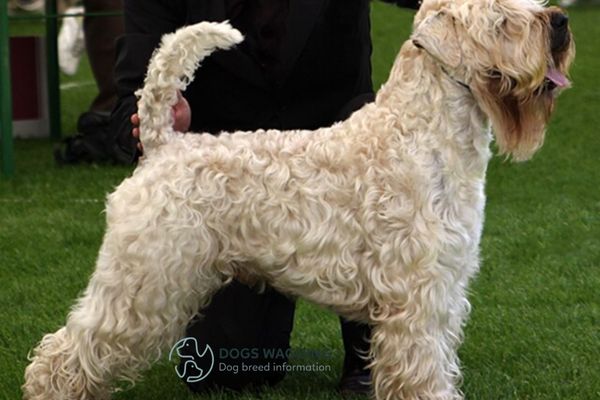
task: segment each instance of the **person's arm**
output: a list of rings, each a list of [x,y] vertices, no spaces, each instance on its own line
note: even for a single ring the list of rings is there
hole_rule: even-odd
[[[115,78],[117,86],[118,101],[111,115],[111,129],[113,152],[115,159],[122,163],[132,163],[136,159],[138,154],[136,150],[137,141],[132,135],[133,126],[130,117],[137,112],[137,100],[134,94],[137,89],[142,86],[148,62],[154,50],[158,45],[163,34],[172,32],[185,23],[185,3],[180,0],[124,0],[125,35],[117,41],[117,56],[115,68]]]

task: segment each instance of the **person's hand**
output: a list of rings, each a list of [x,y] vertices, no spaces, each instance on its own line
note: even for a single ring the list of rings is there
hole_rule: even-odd
[[[177,93],[178,98],[178,102],[172,108],[174,124],[173,125],[173,129],[178,132],[188,132],[191,124],[191,110],[188,102],[182,95],[179,90]]]
[[[180,132],[187,132],[191,124],[191,110],[188,102],[181,94],[181,92],[177,91],[178,101],[172,108],[173,118],[173,130]],[[130,120],[133,126],[132,135],[138,140],[140,136],[140,128],[139,130],[140,121],[137,112],[131,116]],[[139,141],[137,145],[139,152],[143,154],[143,149],[142,145]]]

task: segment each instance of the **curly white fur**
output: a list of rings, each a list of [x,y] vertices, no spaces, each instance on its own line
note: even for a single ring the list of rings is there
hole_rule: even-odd
[[[228,49],[242,41],[243,37],[240,32],[234,29],[227,23],[217,24],[204,22],[194,25],[163,36],[160,47],[150,61],[144,87],[136,92],[140,100],[138,104],[138,112],[140,119],[141,141],[146,151],[152,151],[154,147],[163,143],[174,134],[171,107],[178,101],[177,92],[184,89],[193,79],[195,70],[199,67],[200,61],[217,49]]]
[[[467,285],[478,269],[478,249],[483,220],[485,171],[490,154],[488,120],[492,120],[501,151],[526,159],[539,147],[554,96],[547,79],[566,71],[573,54],[571,40],[559,51],[549,51],[549,14],[560,12],[527,0],[426,0],[416,18],[412,39],[403,45],[389,79],[374,101],[341,123],[314,131],[266,131],[192,135],[173,134],[170,107],[190,79],[199,59],[217,47],[228,48],[241,40],[241,35],[226,24],[201,23],[169,35],[152,59],[144,88],[139,92],[142,140],[147,152],[132,177],[124,181],[107,200],[107,231],[90,284],[69,316],[66,326],[43,339],[25,373],[24,399],[108,399],[114,380],[133,380],[181,336],[190,318],[209,301],[212,294],[235,276],[254,276],[289,294],[304,297],[348,317],[373,323],[372,349],[375,396],[379,399],[459,399],[460,366],[456,353],[470,306],[466,295]]]

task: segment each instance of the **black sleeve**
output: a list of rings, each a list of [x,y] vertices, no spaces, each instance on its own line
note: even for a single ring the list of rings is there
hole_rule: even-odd
[[[387,3],[391,3],[401,7],[411,8],[413,9],[417,9],[420,7],[421,1],[422,0],[381,0]]]
[[[125,35],[117,41],[117,57],[115,65],[115,79],[117,87],[118,101],[112,113],[110,129],[113,154],[116,161],[122,163],[131,163],[137,158],[136,149],[136,140],[131,136],[132,126],[129,119],[137,110],[137,101],[134,94],[137,89],[142,86],[148,62],[154,50],[157,46],[163,34],[172,32],[185,23],[185,5],[183,1],[175,0],[124,0]]]

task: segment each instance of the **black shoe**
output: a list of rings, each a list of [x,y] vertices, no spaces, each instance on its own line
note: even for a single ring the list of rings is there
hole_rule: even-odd
[[[108,163],[112,159],[108,149],[110,113],[94,112],[89,111],[80,115],[77,124],[77,129],[79,133],[63,140],[62,144],[55,147],[54,154],[56,162],[60,165],[69,164],[92,163]]]
[[[372,394],[372,389],[370,371],[363,369],[356,369],[348,371],[344,371],[337,388],[338,392],[343,396],[350,396],[354,395],[369,396]]]

